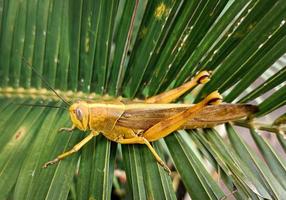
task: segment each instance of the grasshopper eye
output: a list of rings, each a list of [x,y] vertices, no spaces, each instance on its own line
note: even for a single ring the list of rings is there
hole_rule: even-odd
[[[75,111],[76,116],[78,120],[82,121],[83,117],[82,112],[78,107]]]

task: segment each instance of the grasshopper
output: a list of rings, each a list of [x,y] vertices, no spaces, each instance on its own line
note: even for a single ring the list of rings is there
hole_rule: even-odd
[[[165,137],[175,131],[181,129],[208,128],[220,124],[246,117],[255,112],[256,107],[251,105],[227,104],[221,104],[222,98],[220,94],[216,91],[211,93],[198,103],[193,105],[187,104],[174,104],[172,102],[193,88],[200,84],[204,84],[210,80],[210,73],[206,71],[202,71],[189,81],[179,87],[144,100],[137,100],[131,101],[125,100],[101,101],[97,102],[81,100],[70,104],[52,88],[51,88],[46,80],[41,77],[48,87],[61,99],[69,106],[69,113],[72,124],[71,128],[61,128],[60,131],[66,131],[70,132],[76,129],[83,131],[90,131],[90,133],[70,150],[59,155],[54,159],[45,163],[43,168],[56,163],[72,154],[77,152],[87,143],[93,138],[102,133],[109,140],[122,144],[145,144],[159,164],[170,174],[170,170],[160,157],[152,146],[150,142],[156,141]]]

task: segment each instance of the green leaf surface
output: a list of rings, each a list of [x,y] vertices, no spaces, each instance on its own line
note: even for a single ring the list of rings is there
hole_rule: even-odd
[[[285,184],[286,186],[285,179],[285,162],[282,157],[275,153],[274,151],[269,144],[252,129],[251,128],[252,133],[252,137],[253,137],[260,150],[260,151],[263,155],[269,167],[276,178],[280,183],[283,187],[284,191],[285,189]]]
[[[143,168],[139,166],[143,166],[143,164],[141,161],[140,151],[141,153],[142,151],[143,146],[141,144],[140,146],[136,145],[123,145],[122,148],[123,159],[125,164],[125,169],[127,173],[128,185],[129,185],[130,195],[127,195],[132,199],[147,199],[146,196],[146,191],[145,187],[141,187],[145,184],[144,183]]]
[[[241,190],[244,190],[245,195],[250,196],[248,197],[254,198],[253,193],[264,198],[270,198],[269,192],[268,192],[254,175],[253,173],[250,173],[250,171],[240,158],[237,157],[237,156],[229,146],[223,145],[223,142],[219,135],[215,131],[211,130],[207,130],[207,134],[206,135],[210,143],[207,146],[206,140],[200,136],[200,141],[204,143],[208,149],[212,151],[212,155],[214,155],[218,162],[218,163],[227,175],[231,176],[234,180],[234,185],[237,187],[241,187]]]
[[[278,85],[284,82],[285,81],[286,71],[286,67],[284,66],[283,68],[274,75],[272,76],[268,79],[261,85],[257,87],[257,88],[241,99],[238,101],[241,103],[245,103],[254,99],[258,97],[263,94],[272,89]]]
[[[168,174],[157,162],[154,162],[155,159],[148,148],[144,148],[142,152],[141,162],[144,163],[143,169],[144,183],[146,190],[147,199],[176,199],[175,194],[172,187],[171,177]],[[159,156],[162,157],[162,155],[160,152],[159,144],[157,143],[153,143],[153,145]]]
[[[219,187],[218,185],[207,172],[206,168],[204,167],[202,162],[198,159],[196,154],[195,154],[190,147],[189,149],[187,144],[183,137],[178,134],[173,134],[175,135],[168,136],[165,140],[172,156],[174,160],[175,165],[180,175],[183,179],[187,189],[191,197],[195,199],[203,198],[204,199],[219,199],[224,197],[224,193]]]
[[[258,179],[260,179],[261,183],[264,184],[269,191],[269,193],[272,193],[271,197],[272,196],[278,199],[282,198],[285,194],[285,189],[283,189],[283,185],[279,184],[277,179],[275,179],[273,172],[268,168],[265,165],[260,158],[259,158],[250,150],[248,148],[242,141],[234,130],[231,126],[228,126],[228,133],[230,136],[231,141],[235,148],[239,153],[241,158],[249,158],[245,160],[249,162],[248,163],[249,167],[255,167],[257,171],[256,175]],[[261,136],[256,135],[254,136],[255,133],[251,134],[257,139]]]
[[[281,18],[283,18],[285,14],[286,5],[282,1],[278,1],[263,17],[257,24],[254,28],[254,30],[247,34],[230,55],[224,60],[222,65],[216,70],[215,74],[210,82],[206,86],[204,89],[205,93],[211,92],[214,88],[218,89],[227,84],[231,84],[226,81],[232,78],[236,71],[238,71],[242,65],[253,53],[257,51],[258,47],[264,42],[266,41],[269,35],[269,31],[273,32],[275,30],[280,26],[281,22]],[[222,76],[227,77],[222,80]]]
[[[97,25],[98,31],[96,31],[97,39],[96,43],[95,60],[94,65],[96,74],[93,74],[97,84],[91,84],[91,89],[99,94],[103,93],[106,86],[107,79],[109,75],[110,71],[110,53],[112,41],[114,23],[119,0],[113,1],[107,1],[101,0],[103,1],[98,2],[96,7],[98,7],[97,13]]]
[[[285,105],[286,101],[284,98],[286,93],[286,85],[282,87],[273,94],[266,99],[260,104],[259,105],[259,112],[255,114],[258,116],[264,115],[271,112],[276,109],[280,108],[281,106]]]
[[[187,78],[187,77],[183,76],[183,74],[187,74],[188,71],[192,70],[193,74],[196,69],[198,69],[199,71],[200,66],[198,66],[200,60],[204,55],[204,54],[208,52],[213,45],[213,44],[222,33],[233,20],[233,19],[237,14],[239,12],[246,7],[246,6],[248,2],[246,1],[234,1],[226,11],[211,28],[204,37],[198,46],[191,55],[188,60],[184,65],[177,77],[178,82]]]
[[[283,55],[286,50],[284,43],[286,42],[286,36],[279,41],[276,41],[276,45],[265,53],[264,57],[260,56],[259,57],[260,60],[255,63],[255,65],[253,62],[253,67],[250,68],[252,68],[240,81],[233,89],[225,98],[225,101],[230,102],[232,101],[240,94],[253,82],[270,66],[279,58]],[[286,25],[285,27],[284,25],[285,29],[286,31]]]
[[[126,70],[124,68],[125,61],[128,51],[130,47],[131,38],[133,30],[135,18],[138,8],[139,1],[138,0],[134,1],[132,0],[130,1],[126,1],[124,7],[122,15],[119,23],[121,24],[118,29],[116,35],[115,41],[116,45],[116,49],[114,51],[114,59],[112,64],[112,68],[110,74],[109,81],[108,79],[109,85],[109,89],[110,93],[114,95],[118,95],[123,81],[124,75]]]
[[[141,25],[139,32],[139,36],[135,44],[134,48],[136,48],[135,54],[131,56],[128,66],[129,69],[133,75],[128,79],[125,85],[124,94],[129,97],[134,97],[136,93],[143,78],[143,75],[145,71],[153,53],[160,37],[164,37],[161,35],[166,33],[163,32],[163,28],[168,18],[169,14],[175,3],[169,0],[165,0],[163,1],[159,1],[149,2],[146,9],[146,14]],[[136,58],[147,58],[143,60]]]

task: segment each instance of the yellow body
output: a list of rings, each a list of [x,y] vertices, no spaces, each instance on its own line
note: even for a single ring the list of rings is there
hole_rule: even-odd
[[[96,102],[79,101],[72,104],[69,108],[70,117],[73,125],[72,128],[64,128],[60,130],[70,131],[77,128],[83,131],[89,130],[92,132],[71,150],[60,155],[55,159],[46,163],[44,167],[55,163],[71,154],[76,152],[89,141],[98,134],[102,134],[110,140],[123,144],[146,144],[160,165],[162,165],[166,171],[170,172],[169,168],[165,164],[158,155],[150,143],[164,137],[178,129],[198,128],[211,127],[217,124],[238,119],[247,116],[253,112],[253,107],[246,105],[237,105],[233,104],[219,105],[222,98],[217,91],[210,94],[200,102],[194,105],[180,104],[172,104],[170,103],[192,88],[197,85],[206,83],[209,79],[209,73],[204,71],[196,75],[192,80],[177,88],[142,101],[132,102],[123,102],[118,100],[114,101]]]
[[[89,130],[102,133],[107,139],[117,142],[119,138],[128,139],[135,137],[133,136],[140,134],[151,142],[166,136],[161,134],[152,135],[152,137],[148,136],[145,131],[162,120],[169,118],[174,115],[184,111],[192,107],[194,105],[182,104],[160,104],[132,103],[126,104],[118,100],[119,101],[93,102],[80,101],[73,104],[70,107],[69,111],[72,123],[77,128],[83,131]],[[189,118],[187,116],[178,129],[187,129],[212,127],[216,125],[244,117],[251,113],[253,110],[252,106],[248,105],[226,104],[220,104],[222,105],[206,106],[196,113],[196,118],[187,119]],[[80,117],[77,113],[82,113]],[[171,124],[176,122],[170,121]]]

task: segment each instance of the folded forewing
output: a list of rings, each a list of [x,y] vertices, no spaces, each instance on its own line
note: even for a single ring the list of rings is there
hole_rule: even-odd
[[[136,104],[132,104],[132,106],[127,105],[125,110],[121,117],[117,120],[117,125],[126,127],[134,129],[146,130],[163,119],[165,119],[185,110],[192,105],[182,104],[155,104],[149,105],[145,107],[141,103],[137,108]],[[183,125],[182,129],[202,128],[215,126],[215,125],[239,119],[247,116],[255,112],[257,108],[251,105],[227,104],[222,104],[220,105],[214,105],[206,106],[204,109],[197,113],[197,116]]]

